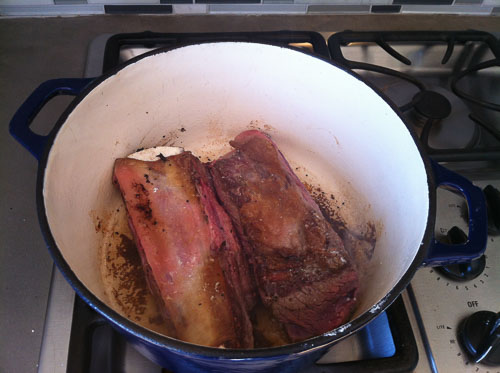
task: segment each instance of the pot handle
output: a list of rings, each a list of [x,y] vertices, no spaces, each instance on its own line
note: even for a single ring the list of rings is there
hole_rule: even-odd
[[[30,128],[31,123],[36,116],[47,102],[54,97],[60,95],[77,95],[95,78],[69,78],[67,79],[55,79],[46,81],[33,91],[16,112],[11,120],[9,127],[10,134],[34,156],[38,160],[41,158],[44,148],[49,136],[44,136],[34,133]]]
[[[423,262],[423,266],[437,266],[470,261],[480,256],[486,248],[487,238],[487,212],[484,194],[479,187],[474,186],[470,181],[460,175],[445,168],[434,161],[431,162],[436,182],[436,187],[441,186],[449,186],[461,192],[466,198],[469,214],[469,231],[467,243],[461,244],[447,244],[437,241],[435,237],[432,240],[428,252],[427,257]]]

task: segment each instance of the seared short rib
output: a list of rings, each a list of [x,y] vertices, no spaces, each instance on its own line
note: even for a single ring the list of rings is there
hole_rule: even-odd
[[[218,197],[232,220],[253,270],[262,302],[271,309],[273,314],[284,326],[291,340],[299,341],[331,330],[347,321],[355,307],[358,284],[358,276],[351,258],[344,248],[342,241],[323,216],[319,208],[291,168],[273,141],[260,131],[252,130],[241,133],[231,143],[234,150],[212,163],[210,167]]]
[[[201,345],[231,348],[253,348],[252,328],[248,312],[254,303],[255,291],[249,275],[249,268],[228,216],[216,199],[210,176],[205,166],[189,152],[184,153],[153,162],[148,162],[125,158],[117,159],[114,168],[114,181],[120,188],[128,213],[130,225],[147,275],[149,286],[160,302],[166,320],[175,329],[175,338]]]

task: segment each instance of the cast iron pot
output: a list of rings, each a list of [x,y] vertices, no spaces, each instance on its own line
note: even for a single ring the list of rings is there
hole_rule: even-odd
[[[143,354],[164,367],[178,372],[195,371],[295,371],[315,360],[336,342],[357,331],[375,318],[398,297],[420,266],[449,264],[476,258],[485,250],[487,236],[486,211],[482,191],[462,177],[432,162],[422,151],[412,131],[405,123],[395,106],[357,75],[323,59],[289,48],[257,43],[220,42],[191,45],[155,51],[131,60],[110,73],[95,79],[59,79],[46,82],[36,89],[15,114],[10,124],[11,134],[39,160],[37,196],[40,223],[52,257],[67,280],[83,299],[129,339]],[[105,213],[122,202],[119,194],[110,181],[114,161],[139,149],[167,143],[187,148],[197,154],[214,157],[228,150],[228,141],[243,130],[256,127],[267,131],[293,166],[298,165],[325,190],[347,201],[345,208],[361,208],[376,218],[379,228],[377,242],[357,311],[350,322],[334,330],[302,342],[276,348],[245,350],[210,348],[187,343],[155,333],[134,323],[110,307],[100,276],[99,239],[91,215]],[[469,209],[469,235],[467,244],[447,246],[434,239],[435,191],[439,185],[450,186],[465,194]],[[39,136],[29,129],[32,119],[49,99],[59,93],[77,96],[60,118],[49,136]],[[363,204],[353,195],[362,196],[369,203]]]

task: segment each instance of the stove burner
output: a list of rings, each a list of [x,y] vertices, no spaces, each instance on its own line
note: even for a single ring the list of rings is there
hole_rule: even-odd
[[[367,32],[343,31],[329,36],[328,46],[332,60],[352,70],[358,70],[371,80],[384,83],[375,85],[384,91],[393,87],[387,84],[387,77],[393,77],[412,85],[421,92],[410,99],[412,92],[407,90],[408,94],[396,94],[395,98],[399,108],[413,125],[427,154],[434,160],[440,162],[469,162],[478,161],[487,162],[500,160],[500,131],[495,127],[498,117],[493,115],[492,111],[500,111],[500,104],[485,101],[484,97],[497,97],[488,88],[496,83],[488,80],[484,84],[487,94],[481,95],[469,86],[470,94],[465,91],[467,85],[463,81],[463,91],[457,82],[466,77],[468,84],[482,82],[477,78],[471,79],[475,73],[488,69],[490,76],[497,78],[496,67],[500,66],[500,45],[496,37],[485,32],[473,31],[433,31]],[[422,56],[433,47],[437,53],[442,52],[444,43],[445,50],[439,66],[436,53],[427,62]],[[451,85],[451,92],[459,103],[458,108],[455,100],[432,88],[438,80],[438,86],[448,89]],[[371,54],[367,51],[374,48],[384,50],[391,58],[377,52]],[[461,48],[458,57],[455,46]],[[462,115],[463,107],[467,113]],[[451,59],[455,50],[456,57]],[[486,60],[491,54],[493,59]],[[419,45],[422,49],[414,49]]]
[[[446,97],[441,94],[434,91],[428,90],[424,90],[419,92],[415,95],[413,99],[414,105],[415,110],[420,114],[426,117],[426,118],[438,120],[443,119],[449,116],[451,112],[451,105],[449,101]]]

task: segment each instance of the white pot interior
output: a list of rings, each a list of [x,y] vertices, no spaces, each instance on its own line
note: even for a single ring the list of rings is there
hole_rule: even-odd
[[[77,105],[58,133],[48,159],[43,190],[48,221],[53,236],[63,256],[81,282],[101,300],[110,304],[101,279],[99,250],[103,232],[96,232],[95,217],[105,216],[121,204],[121,198],[111,181],[114,160],[134,152],[139,148],[168,144],[183,147],[197,155],[212,159],[230,149],[228,141],[247,128],[259,128],[270,134],[303,181],[316,185],[344,202],[342,215],[355,228],[357,216],[370,216],[376,223],[378,237],[356,316],[372,309],[395,285],[408,268],[420,247],[426,226],[429,204],[427,178],[422,159],[406,127],[389,105],[362,82],[345,72],[323,61],[292,50],[266,45],[230,42],[190,46],[148,57],[126,67],[100,84]]]

